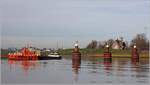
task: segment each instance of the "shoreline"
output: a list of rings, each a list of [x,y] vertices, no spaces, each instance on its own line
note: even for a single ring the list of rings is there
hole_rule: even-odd
[[[130,58],[133,57],[129,54],[112,54],[112,58]],[[103,54],[81,54],[81,56],[86,57],[99,57],[103,58]],[[149,55],[145,55],[141,54],[140,53],[139,58],[149,58]],[[67,55],[63,54],[65,55],[61,55],[65,57],[66,56],[70,56],[72,54],[65,54]]]
[[[112,54],[112,58],[130,58],[133,57],[129,54]],[[81,56],[86,57],[103,57],[103,54],[98,53],[100,54],[96,53],[94,54],[81,54]],[[149,55],[147,54],[141,54],[140,53],[139,58],[149,58]],[[63,57],[73,55],[71,54],[62,54]],[[7,58],[7,56],[5,55],[1,55],[0,57],[3,58]]]

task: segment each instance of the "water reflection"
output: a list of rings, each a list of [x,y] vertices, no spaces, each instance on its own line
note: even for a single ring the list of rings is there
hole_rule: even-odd
[[[81,59],[80,58],[78,59],[72,59],[72,65],[73,73],[73,77],[76,82],[78,81],[78,75],[81,63]]]
[[[112,69],[112,60],[110,59],[104,59],[103,63],[105,68],[104,67],[104,71],[105,71],[107,75],[110,75],[111,72],[110,72]]]
[[[139,58],[132,58],[131,61],[133,63],[138,63],[139,62]]]
[[[137,78],[138,79],[137,82],[142,83],[146,83],[147,80],[148,82],[149,75],[148,76],[147,71],[149,73],[149,68],[146,67],[145,69],[145,66],[141,66],[141,63],[136,61],[135,59],[136,62],[132,62],[132,66],[131,71],[132,69],[132,75],[130,75],[134,78]],[[142,65],[144,65],[143,63]]]
[[[42,61],[43,64],[44,69],[48,64],[48,62],[44,61],[43,63]]]
[[[38,62],[26,60],[19,61],[15,60],[8,60],[8,64],[10,65],[10,70],[13,69],[13,64],[15,69],[15,66],[19,65],[24,72],[26,76],[27,74],[28,76],[28,71],[31,70],[35,70],[36,68],[37,66],[38,68]]]
[[[52,60],[32,61],[20,61],[10,60],[6,61],[6,60],[2,62],[2,79],[3,83],[43,83],[44,85],[45,81],[47,83],[136,83],[148,83],[149,75],[149,60],[147,59],[143,60],[139,59],[141,60],[138,62],[132,62],[132,61],[129,57],[128,59],[120,58],[115,58],[111,60],[107,59],[97,58],[92,57],[84,59],[78,58],[72,58],[72,56],[71,56],[66,59],[64,58],[61,60]],[[82,61],[82,65],[81,63]]]

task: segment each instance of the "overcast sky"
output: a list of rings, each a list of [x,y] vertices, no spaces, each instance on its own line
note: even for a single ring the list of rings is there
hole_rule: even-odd
[[[102,41],[111,38],[115,39],[120,36],[124,36],[125,40],[130,41],[137,33],[141,33],[145,32],[144,27],[147,27],[149,32],[150,26],[150,0],[2,0],[2,17],[1,15],[2,23],[2,31],[1,35],[2,45],[3,48],[12,47],[21,47],[29,44],[33,46],[40,47],[54,48],[58,45],[60,47],[69,48],[73,47],[74,41],[78,40],[80,44],[80,47],[85,47],[91,40],[95,40]]]

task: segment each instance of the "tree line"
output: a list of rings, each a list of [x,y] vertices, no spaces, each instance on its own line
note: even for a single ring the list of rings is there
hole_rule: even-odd
[[[135,43],[136,45],[138,48],[138,49],[143,50],[149,50],[149,40],[147,39],[145,34],[143,33],[139,34],[138,34],[130,41],[130,45],[129,42],[125,41],[123,41],[123,45],[124,45],[126,49],[130,49]],[[116,41],[117,43],[117,40],[111,39],[107,39],[109,40],[101,41],[93,40],[85,47],[88,48],[93,49],[97,49],[104,48],[104,47],[107,43],[111,48]],[[123,39],[123,37],[119,38],[122,39]]]

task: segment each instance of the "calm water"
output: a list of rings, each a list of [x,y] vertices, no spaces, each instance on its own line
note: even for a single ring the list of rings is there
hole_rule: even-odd
[[[149,60],[147,59],[143,59],[138,63],[134,63],[129,60],[131,59],[113,59],[112,62],[105,61],[99,58],[82,58],[81,63],[79,60],[73,61],[72,60],[70,55],[69,57],[61,59],[62,60],[53,60],[33,61],[14,61],[2,60],[1,63],[1,80],[3,84],[19,84],[17,83],[25,84],[29,84],[27,83],[34,84],[52,84],[57,83],[55,84],[64,83],[64,84],[69,83],[95,83],[131,83],[129,84],[137,83],[135,84],[144,83],[149,83]]]

